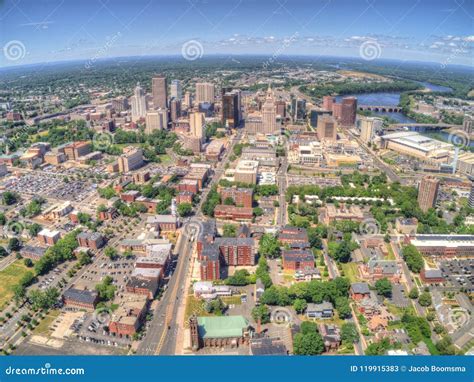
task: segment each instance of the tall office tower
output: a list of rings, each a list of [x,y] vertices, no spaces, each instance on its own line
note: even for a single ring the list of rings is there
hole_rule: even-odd
[[[199,138],[201,142],[203,142],[205,135],[205,120],[204,113],[198,112],[194,112],[189,114],[190,128],[190,132],[192,136]]]
[[[280,100],[275,102],[276,108],[276,112],[277,116],[279,116],[284,119],[285,117],[286,119],[286,105],[285,101]]]
[[[156,130],[161,130],[167,128],[168,121],[167,110],[165,109],[160,109],[156,110],[150,111],[146,113],[146,123],[145,134],[152,134]]]
[[[119,172],[128,172],[138,168],[143,165],[143,151],[141,148],[137,148],[133,146],[123,148],[123,154],[119,156],[118,161]]]
[[[181,115],[181,102],[179,99],[173,98],[172,98],[170,102],[170,118],[172,122],[175,122]]]
[[[170,96],[171,98],[175,98],[179,100],[181,100],[182,96],[182,90],[181,85],[179,80],[172,80],[170,87]]]
[[[132,108],[132,120],[135,121],[139,120],[141,118],[145,118],[147,109],[146,104],[146,99],[145,94],[143,88],[140,87],[139,83],[137,83],[137,85],[134,91],[134,96],[133,94],[131,102]]]
[[[426,212],[430,208],[434,207],[436,203],[438,193],[439,185],[439,180],[435,178],[430,176],[425,176],[420,182],[418,192],[418,204],[422,211]]]
[[[470,191],[468,204],[470,208],[474,208],[474,179],[471,179],[471,187]]]
[[[117,98],[112,100],[112,108],[118,113],[127,110],[129,106],[128,99],[125,97],[119,97]]]
[[[340,119],[341,125],[345,126],[349,126],[354,125],[356,120],[357,104],[357,98],[353,97],[345,97],[342,99],[341,106],[341,114]]]
[[[463,123],[463,130],[468,133],[472,133],[474,132],[474,128],[473,123],[474,125],[474,120],[473,116],[467,114],[464,116]]]
[[[306,100],[302,99],[293,98],[291,102],[291,114],[294,121],[303,121],[306,117]]]
[[[210,83],[196,83],[196,95],[195,100],[197,104],[206,102],[209,103],[214,103],[215,99],[215,89],[214,84]]]
[[[188,109],[192,107],[192,103],[191,94],[188,90],[186,93],[185,91],[183,106],[184,109]]]
[[[366,143],[371,142],[375,135],[375,132],[383,125],[383,120],[379,118],[375,117],[368,117],[362,116],[358,119],[360,130],[360,137],[362,141]]]
[[[317,109],[312,109],[310,112],[310,126],[314,128],[316,128],[318,124],[318,121],[323,115],[332,116],[332,112],[327,110]]]
[[[223,88],[222,103],[222,125],[231,128],[236,128],[240,124],[239,95],[238,91],[228,91],[228,89]]]
[[[332,111],[333,104],[335,103],[335,98],[332,96],[324,96],[323,99],[323,109],[327,110],[328,111]]]
[[[165,109],[167,108],[167,81],[166,77],[161,76],[157,77],[152,77],[152,92],[153,104],[154,108],[158,108]]]
[[[326,140],[327,141],[337,141],[337,122],[332,116],[328,115],[324,115],[318,118],[317,129],[317,134],[320,141]]]
[[[277,127],[276,120],[276,108],[274,100],[272,91],[270,85],[269,86],[267,92],[266,99],[262,107],[262,125],[264,134],[272,134],[276,131]]]

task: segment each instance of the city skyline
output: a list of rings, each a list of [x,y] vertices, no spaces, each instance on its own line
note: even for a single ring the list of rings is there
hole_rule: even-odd
[[[438,1],[398,2],[396,7],[384,1],[326,1],[316,2],[300,1],[293,3],[281,1],[236,1],[221,3],[213,1],[179,1],[174,3],[146,1],[127,4],[121,2],[89,1],[76,5],[59,1],[47,1],[39,3],[5,1],[0,7],[1,40],[2,52],[0,63],[2,67],[71,60],[89,60],[92,66],[96,61],[107,58],[132,56],[183,55],[188,59],[195,60],[210,55],[227,55],[260,54],[276,58],[286,55],[293,55],[357,57],[373,59],[397,59],[407,61],[423,61],[472,66],[472,54],[474,43],[472,32],[473,4],[468,2]]]

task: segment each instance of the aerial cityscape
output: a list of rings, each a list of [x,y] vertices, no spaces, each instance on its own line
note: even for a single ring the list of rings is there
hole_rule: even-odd
[[[474,355],[474,59],[473,2],[400,2],[398,11],[386,2],[229,1],[125,2],[101,1],[79,4],[57,1],[0,1],[2,26],[0,69],[0,351],[2,355],[358,355]]]

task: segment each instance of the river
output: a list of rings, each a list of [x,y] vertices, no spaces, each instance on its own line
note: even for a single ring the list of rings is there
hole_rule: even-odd
[[[377,105],[398,106],[400,99],[400,92],[377,92],[375,93],[368,93],[352,94],[341,96],[337,96],[336,99],[339,102],[344,97],[352,96],[357,98],[359,105]],[[402,113],[374,112],[373,113],[378,116],[386,116],[400,123],[414,123],[415,121]],[[444,92],[449,92],[453,90],[450,88],[425,82],[418,82],[431,91]]]

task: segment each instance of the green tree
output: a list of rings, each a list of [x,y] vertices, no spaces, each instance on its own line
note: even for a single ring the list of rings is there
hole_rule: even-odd
[[[10,252],[16,252],[20,250],[21,246],[21,242],[18,238],[14,237],[15,238],[11,238],[8,243],[8,247],[7,247]]]
[[[116,249],[112,247],[106,247],[104,251],[104,253],[109,259],[114,260],[118,258],[118,253]]]
[[[29,258],[25,258],[24,261],[24,265],[27,267],[32,267],[33,265],[33,261]]]
[[[178,214],[182,217],[186,217],[191,215],[193,210],[193,208],[191,203],[180,203],[177,208]]]
[[[347,323],[347,322],[341,325],[341,338],[344,344],[351,344],[357,342],[359,339],[359,334],[356,325],[353,323]]]
[[[225,200],[223,202],[224,205],[235,205],[235,203],[233,198],[229,196],[230,197],[225,198]]]
[[[414,245],[410,244],[410,245],[405,246],[402,251],[403,256],[408,267],[411,271],[415,273],[419,273],[420,272],[422,268],[424,263],[423,258],[422,256]]]
[[[417,288],[416,287],[409,291],[408,297],[411,299],[417,299],[419,297],[419,293]]]
[[[324,344],[323,340],[321,336],[318,332],[314,331],[314,332],[306,334],[298,333],[294,336],[293,346],[295,355],[317,355],[321,354],[324,350]]]
[[[388,279],[387,278],[383,278],[376,281],[375,286],[376,289],[378,294],[385,297],[390,297],[392,294],[392,285]]]
[[[0,246],[0,258],[2,258],[8,256],[8,251],[2,246]]]
[[[422,292],[419,296],[418,301],[421,306],[426,307],[430,306],[432,304],[432,300],[431,296],[429,292]]]
[[[443,355],[455,355],[456,351],[451,339],[449,336],[444,336],[440,341],[436,343],[436,348],[442,356]]]
[[[226,222],[223,227],[223,236],[226,237],[236,237],[237,229],[236,225],[232,224],[227,224]]]
[[[270,322],[270,312],[267,306],[262,304],[262,305],[257,306],[252,309],[252,317],[257,323],[260,318],[261,324],[265,324],[269,322]]]
[[[274,235],[268,234],[264,234],[261,238],[259,244],[259,254],[268,258],[274,258],[279,257],[280,253],[280,245],[278,240]]]
[[[306,310],[307,306],[307,304],[306,300],[302,299],[295,299],[293,303],[293,307],[297,313],[301,314],[302,313]]]

